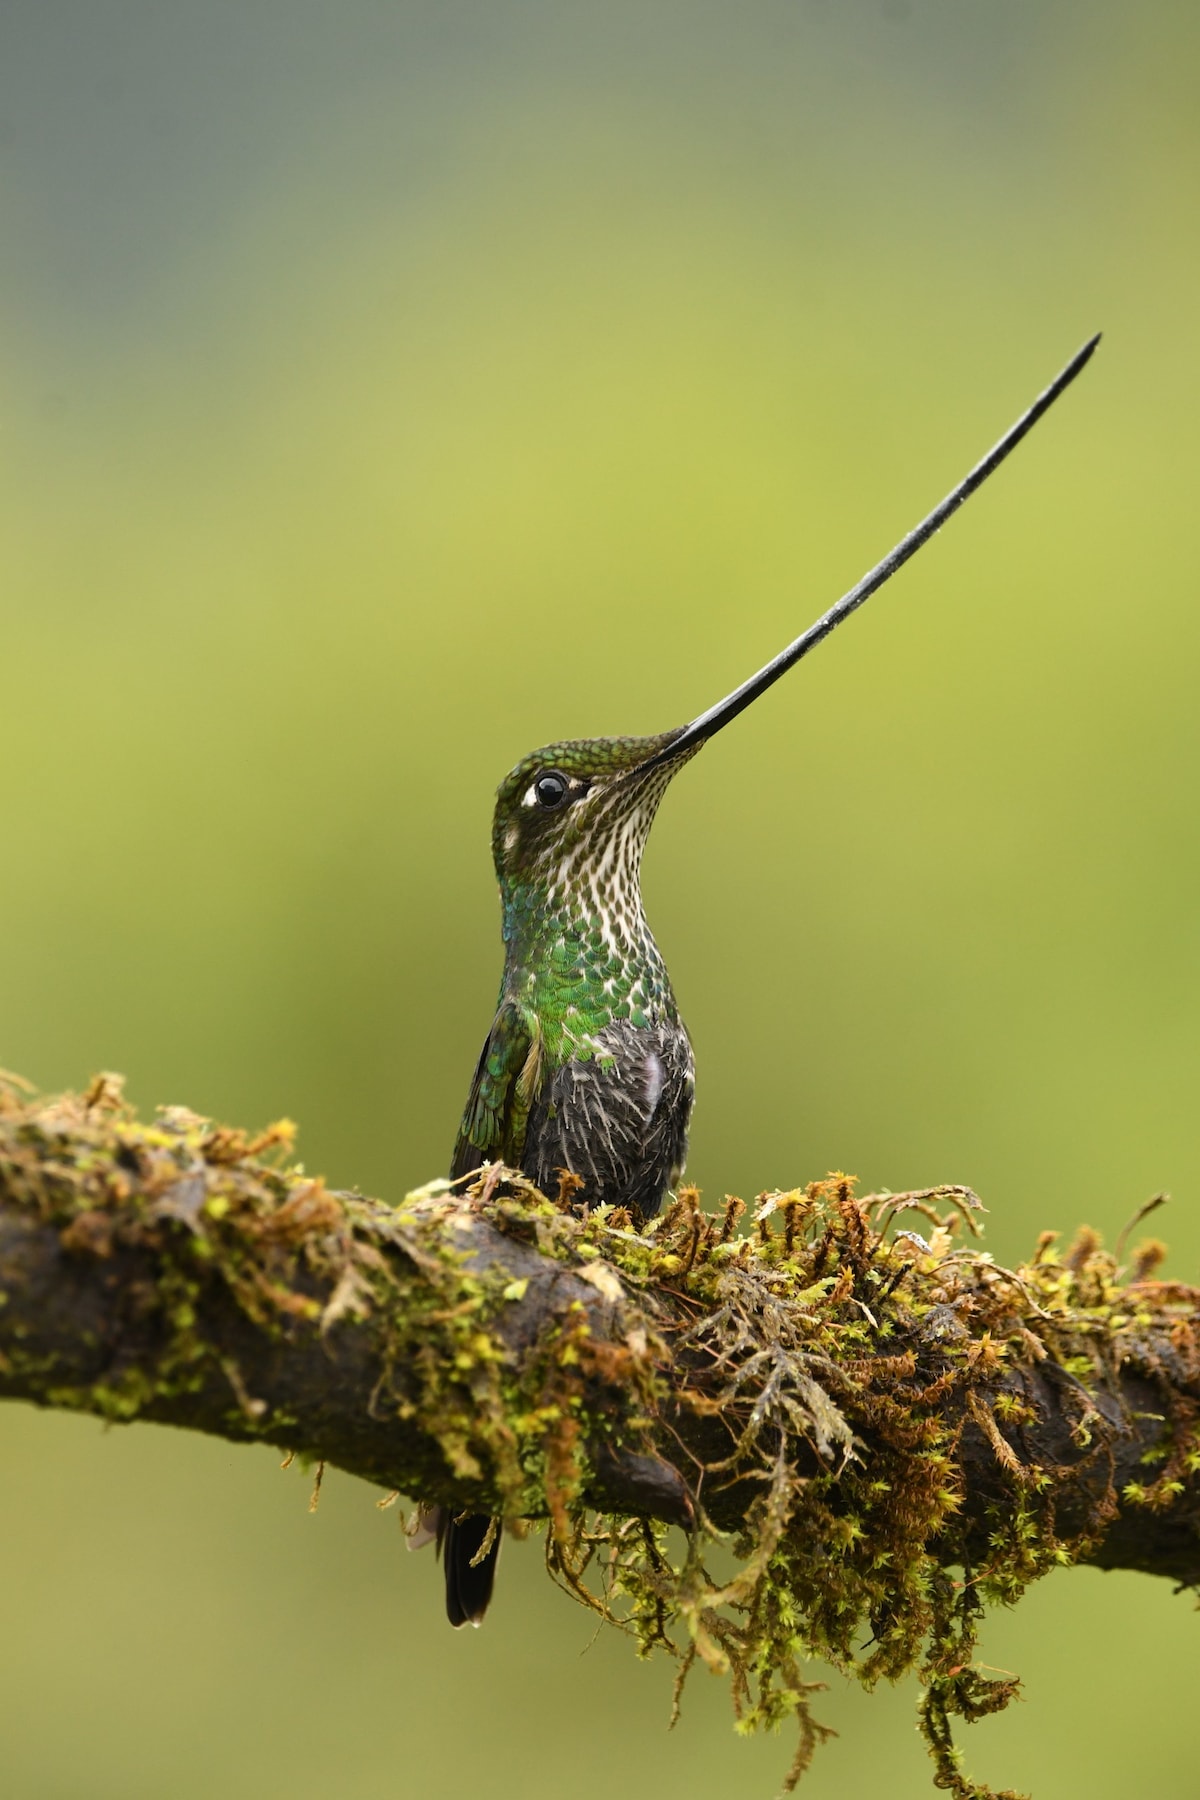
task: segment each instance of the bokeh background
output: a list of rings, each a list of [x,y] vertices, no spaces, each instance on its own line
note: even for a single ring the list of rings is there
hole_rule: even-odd
[[[494,784],[528,747],[556,736],[656,730],[690,717],[795,635],[953,482],[1094,328],[1107,333],[1093,367],[1002,474],[872,606],[709,749],[670,793],[648,856],[647,901],[694,1036],[701,1075],[691,1171],[710,1199],[851,1168],[870,1186],[969,1181],[991,1206],[991,1248],[1016,1259],[1043,1226],[1118,1228],[1148,1194],[1170,1188],[1171,1271],[1195,1279],[1200,1261],[1197,591],[1199,14],[1183,0],[745,0],[425,0],[6,0],[0,15],[0,831],[0,1060],[51,1090],[115,1067],[140,1105],[177,1101],[242,1124],[297,1117],[307,1166],[388,1197],[442,1172],[500,968],[487,834]],[[442,1623],[432,1560],[410,1556],[369,1489],[333,1474],[312,1518],[306,1480],[270,1453],[8,1408],[0,1419],[0,1786],[8,1800],[380,1800],[389,1796],[769,1796],[791,1749],[734,1738],[721,1684],[698,1676],[668,1737],[669,1668],[642,1664],[544,1581],[538,1542],[506,1548],[500,1598],[484,1632],[453,1635]],[[1078,1570],[1047,1581],[985,1632],[984,1660],[1025,1674],[1027,1703],[965,1735],[970,1768],[1053,1800],[1195,1793],[1197,1618],[1164,1582]],[[929,1793],[907,1690],[866,1699],[833,1677],[825,1713],[843,1735],[818,1757],[808,1795]]]

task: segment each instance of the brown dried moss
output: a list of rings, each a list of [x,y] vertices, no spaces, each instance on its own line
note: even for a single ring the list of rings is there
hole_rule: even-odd
[[[21,1228],[0,1261],[0,1391],[115,1419],[155,1418],[287,1445],[382,1483],[515,1518],[545,1517],[549,1569],[574,1595],[632,1634],[640,1653],[674,1656],[681,1685],[698,1660],[730,1678],[739,1730],[797,1721],[800,1742],[786,1782],[793,1787],[820,1739],[805,1662],[825,1658],[867,1686],[917,1670],[924,1687],[920,1716],[939,1785],[968,1800],[990,1793],[961,1775],[949,1724],[1003,1708],[1017,1683],[987,1676],[972,1662],[979,1620],[988,1603],[1010,1603],[1048,1569],[1091,1556],[1197,1578],[1200,1452],[1200,1294],[1154,1277],[1162,1247],[1153,1239],[1133,1251],[1131,1281],[1089,1230],[1061,1254],[1047,1232],[1026,1266],[1005,1270],[962,1241],[979,1227],[979,1201],[965,1187],[859,1198],[844,1174],[705,1214],[692,1187],[646,1229],[619,1208],[578,1216],[569,1180],[552,1201],[498,1166],[457,1192],[439,1182],[392,1208],[330,1189],[293,1162],[287,1122],[256,1136],[218,1127],[179,1107],[140,1123],[108,1076],[79,1097],[43,1100],[0,1082],[0,1216]],[[21,1308],[20,1271],[37,1266],[53,1294],[71,1289],[60,1324]],[[21,1262],[37,1231],[42,1263]],[[896,1227],[915,1213],[925,1234]]]

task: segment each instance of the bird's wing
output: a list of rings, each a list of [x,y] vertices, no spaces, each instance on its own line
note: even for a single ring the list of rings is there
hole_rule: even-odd
[[[452,1180],[472,1171],[485,1161],[501,1160],[520,1167],[530,1100],[537,1086],[540,1038],[535,1021],[509,1000],[500,1006],[478,1060],[454,1152],[451,1170]]]

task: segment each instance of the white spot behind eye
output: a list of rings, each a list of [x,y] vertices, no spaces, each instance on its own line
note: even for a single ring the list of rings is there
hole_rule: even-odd
[[[531,784],[526,791],[522,799],[522,805],[525,807],[532,807],[538,804],[535,784]]]

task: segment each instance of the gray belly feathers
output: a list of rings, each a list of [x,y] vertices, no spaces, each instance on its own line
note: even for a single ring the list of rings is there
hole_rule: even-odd
[[[596,1035],[600,1054],[589,1059],[568,1061],[554,1072],[531,1107],[522,1160],[523,1171],[545,1192],[553,1195],[561,1168],[580,1176],[584,1184],[578,1202],[589,1207],[604,1203],[631,1207],[647,1218],[658,1213],[665,1192],[675,1185],[684,1167],[694,1091],[694,1063],[688,1035],[681,1025],[666,1023],[638,1027],[617,1020]]]

